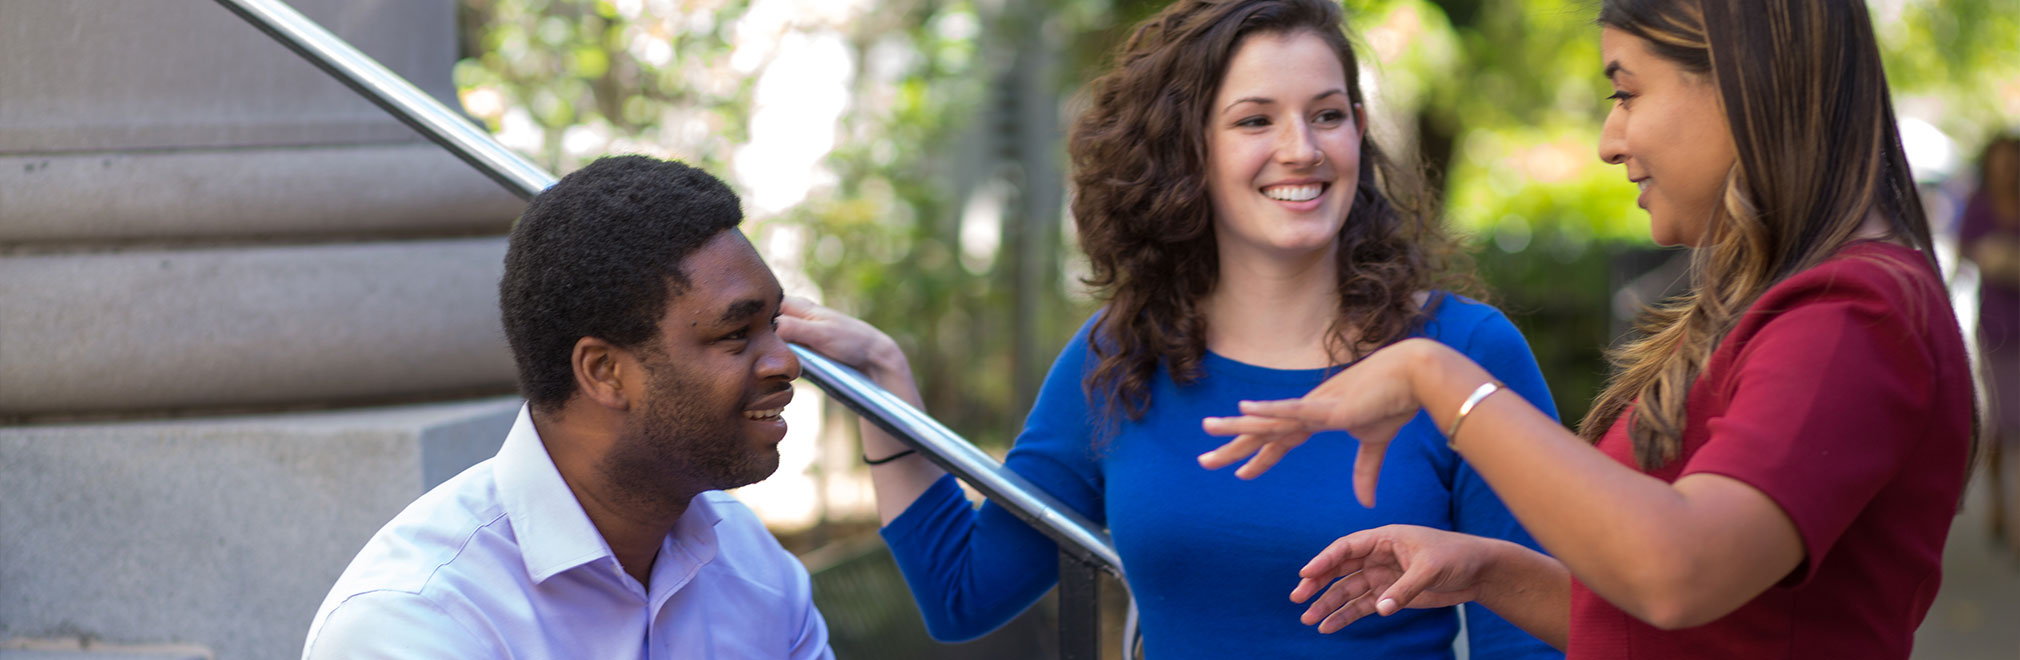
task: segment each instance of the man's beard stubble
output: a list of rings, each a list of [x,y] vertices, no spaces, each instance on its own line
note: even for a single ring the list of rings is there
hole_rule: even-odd
[[[742,400],[734,411],[709,410],[706,402],[696,400],[694,394],[706,390],[675,366],[664,364],[648,367],[648,396],[610,453],[601,461],[601,468],[618,491],[639,499],[639,504],[656,507],[682,507],[700,491],[736,488],[761,481],[775,472],[780,462],[776,447],[753,445],[742,428]]]

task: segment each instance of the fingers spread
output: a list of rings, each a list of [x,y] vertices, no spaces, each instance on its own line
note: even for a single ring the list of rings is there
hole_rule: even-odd
[[[1334,540],[1300,570],[1300,576],[1310,578],[1344,575],[1359,571],[1369,551],[1370,543],[1363,540],[1366,530]]]
[[[1333,605],[1317,613],[1308,610],[1300,619],[1308,624],[1316,623],[1320,633],[1330,634],[1375,611],[1369,603],[1373,597],[1364,582],[1349,584],[1351,578],[1337,583],[1321,601]],[[1326,613],[1322,619],[1317,614]]]
[[[1263,441],[1259,436],[1249,435],[1242,435],[1221,446],[1199,456],[1199,463],[1206,469],[1219,469],[1256,453],[1263,446]]]
[[[1278,463],[1290,447],[1284,444],[1270,443],[1262,446],[1255,456],[1237,470],[1236,476],[1242,479],[1255,479]]]
[[[1353,574],[1333,582],[1318,599],[1313,602],[1301,617],[1301,621],[1306,625],[1314,625],[1320,622],[1324,617],[1340,608],[1356,598],[1368,593],[1370,589],[1368,582],[1361,575]]]
[[[1255,401],[1241,401],[1239,404],[1241,412],[1246,415],[1295,419],[1304,419],[1308,408],[1304,399],[1285,399],[1283,400]]]
[[[1330,577],[1315,578],[1307,577],[1301,579],[1290,595],[1291,602],[1302,603],[1308,600],[1326,586],[1326,582]]]
[[[1279,434],[1305,431],[1306,426],[1300,420],[1252,415],[1229,417],[1207,417],[1202,420],[1202,427],[1208,434],[1218,436],[1232,436],[1246,434]]]

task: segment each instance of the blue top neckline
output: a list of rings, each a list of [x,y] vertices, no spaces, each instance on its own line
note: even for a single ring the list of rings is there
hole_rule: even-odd
[[[1210,350],[1206,350],[1202,362],[1204,369],[1216,377],[1227,377],[1253,382],[1281,384],[1302,384],[1318,382],[1346,367],[1349,363],[1321,368],[1293,369],[1281,369],[1250,364],[1220,355]]]

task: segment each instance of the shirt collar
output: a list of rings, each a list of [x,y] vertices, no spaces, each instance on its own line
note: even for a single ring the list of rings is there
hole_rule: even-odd
[[[709,562],[715,555],[717,544],[715,528],[723,519],[721,512],[716,509],[715,499],[730,497],[721,491],[704,491],[693,498],[670,534],[672,540],[687,547],[697,560],[703,563]]]
[[[529,576],[536,585],[559,573],[605,558],[615,567],[615,556],[558,471],[531,419],[529,406],[523,405],[496,458],[493,470],[499,495],[510,522]],[[712,499],[729,496],[719,491],[705,491],[693,498],[662,546],[662,560],[668,549],[679,546],[698,564],[708,564],[717,553],[715,527],[723,520]]]
[[[529,577],[537,584],[563,571],[607,557],[614,563],[614,554],[588,517],[553,463],[530,417],[529,407],[523,406],[496,459],[494,472],[500,499],[509,518]]]
[[[718,491],[705,491],[692,499],[688,507],[663,543],[653,568],[649,599],[655,611],[673,594],[691,582],[719,555],[719,545],[716,527],[723,519],[713,498],[728,496]]]

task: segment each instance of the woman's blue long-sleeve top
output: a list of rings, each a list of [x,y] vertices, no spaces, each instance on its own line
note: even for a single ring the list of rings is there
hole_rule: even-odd
[[[1350,479],[1358,442],[1344,432],[1321,433],[1254,482],[1198,467],[1196,456],[1226,441],[1203,433],[1202,417],[1237,415],[1237,401],[1302,397],[1334,371],[1269,369],[1206,354],[1202,378],[1181,388],[1160,368],[1144,418],[1105,426],[1101,411],[1091,409],[1081,383],[1094,361],[1088,347],[1090,322],[1070,341],[1053,367],[1005,465],[1111,532],[1140,612],[1146,658],[1318,657],[1365,658],[1448,658],[1459,624],[1456,608],[1414,610],[1363,619],[1330,636],[1298,621],[1305,606],[1288,600],[1302,566],[1336,538],[1363,529],[1401,522],[1536,545],[1477,474],[1446,446],[1445,437],[1422,412],[1403,428],[1387,453],[1374,510],[1357,504]],[[991,501],[973,508],[951,475],[934,484],[882,532],[919,604],[929,632],[942,641],[964,640],[988,633],[1024,610],[1058,581],[1056,544]],[[1555,407],[1525,339],[1497,309],[1462,297],[1441,294],[1435,315],[1421,333],[1463,352],[1538,408],[1555,417]],[[1475,603],[1466,608],[1471,653],[1480,658],[1557,658],[1559,653]]]

